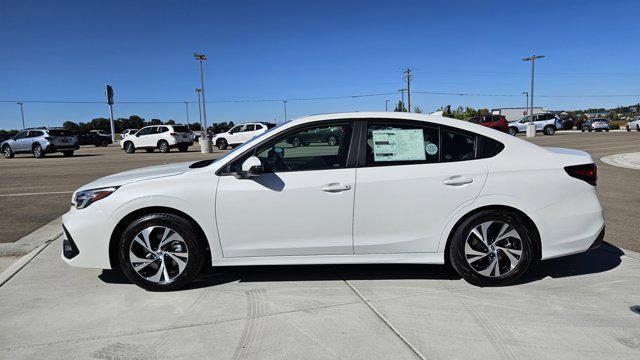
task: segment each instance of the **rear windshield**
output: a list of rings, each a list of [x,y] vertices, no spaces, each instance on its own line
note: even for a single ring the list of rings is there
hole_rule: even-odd
[[[174,132],[189,132],[189,130],[187,126],[182,125],[178,126],[175,125],[173,126]]]
[[[277,126],[276,125],[275,123],[263,123],[263,125],[264,125],[268,128],[266,129],[271,129]]]
[[[71,136],[73,135],[71,131],[67,130],[49,130],[48,133],[51,136]]]

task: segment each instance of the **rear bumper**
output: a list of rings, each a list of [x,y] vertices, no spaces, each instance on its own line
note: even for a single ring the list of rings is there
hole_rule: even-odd
[[[53,144],[48,144],[45,149],[45,152],[52,153],[52,152],[56,152],[70,150],[78,150],[79,148],[79,144],[77,141],[76,143],[67,145],[63,145],[57,146]]]

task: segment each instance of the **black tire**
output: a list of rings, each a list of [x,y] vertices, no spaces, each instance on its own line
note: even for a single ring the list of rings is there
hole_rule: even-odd
[[[605,129],[605,132],[609,132],[611,130],[609,129]]]
[[[454,269],[468,282],[477,286],[502,286],[513,282],[520,278],[527,270],[533,261],[535,256],[531,231],[520,217],[514,213],[506,210],[486,210],[475,214],[466,219],[458,226],[451,239],[449,250],[449,260]],[[488,244],[495,249],[490,249],[481,242],[478,237],[472,234],[473,230],[489,222],[494,222],[486,232],[488,238],[497,237],[502,228],[502,224],[506,224],[512,229],[516,231],[520,238],[519,243],[515,237],[505,238]],[[514,268],[510,269],[512,263],[506,251],[506,247],[522,252]],[[464,254],[468,238],[470,243],[469,249],[479,254],[484,253],[471,245],[485,247],[487,255]],[[501,276],[491,264],[495,261],[491,259],[496,259]],[[488,276],[479,273],[484,269],[489,269]],[[495,248],[495,244],[502,245],[502,248]],[[515,259],[517,254],[510,253]],[[512,232],[508,229],[504,233]],[[467,256],[475,256],[473,259]]]
[[[640,131],[640,124],[638,125],[636,125],[636,131]]]
[[[171,150],[170,149],[168,142],[164,140],[160,140],[158,143],[158,150],[162,153],[167,153]]]
[[[155,148],[145,148],[145,151],[148,153],[153,153],[155,150]]]
[[[134,142],[128,141],[126,143],[125,141],[124,148],[125,152],[129,154],[135,153],[136,149],[133,143]]]
[[[228,146],[227,140],[223,138],[216,140],[216,146],[217,146],[219,150],[226,150]]]
[[[543,133],[546,135],[554,135],[556,131],[556,128],[553,126],[547,126],[543,129]]]
[[[74,150],[65,150],[67,151],[62,151],[63,155],[63,156],[68,157],[72,157],[74,154]]]
[[[102,140],[100,143],[100,146],[103,147],[107,147],[109,144],[110,143],[106,140]]]
[[[338,138],[334,135],[332,135],[327,138],[327,143],[331,146],[339,145],[338,144]]]
[[[118,258],[120,267],[127,278],[133,283],[149,291],[167,291],[178,290],[193,281],[199,273],[207,257],[206,254],[207,248],[199,237],[194,225],[188,220],[180,216],[164,213],[156,213],[145,215],[133,221],[121,234],[118,244]],[[174,278],[164,283],[151,281],[145,278],[134,269],[130,261],[130,252],[136,236],[142,231],[150,227],[163,227],[171,229],[179,235],[184,241],[188,255],[184,269]],[[162,232],[151,232],[149,237],[152,250],[158,245]],[[160,260],[157,259],[149,263],[150,271],[154,271]],[[171,256],[160,254],[176,264],[175,260],[170,260]],[[155,251],[162,250],[166,251],[168,244]],[[155,256],[148,251],[149,259]],[[165,275],[161,275],[160,282]],[[137,242],[134,247],[138,246]]]
[[[32,148],[32,152],[35,158],[43,158],[45,155],[45,153],[42,147],[39,143],[35,143]]]
[[[589,127],[588,132],[592,132],[594,130],[590,128]]]
[[[293,147],[297,147],[301,146],[302,143],[299,137],[294,137],[291,139],[291,143]]]
[[[189,147],[185,145],[179,145],[178,148],[179,152],[184,152],[188,151],[188,149]]]
[[[581,131],[584,132],[585,132],[585,128],[581,128]]]
[[[515,136],[517,135],[518,131],[518,129],[514,127],[509,127],[509,131],[508,131],[510,135]]]
[[[13,158],[15,155],[15,153],[14,153],[9,145],[5,145],[2,149],[3,156],[8,159]]]
[[[626,131],[628,131],[628,132],[632,130],[630,128],[629,125],[626,125]]]

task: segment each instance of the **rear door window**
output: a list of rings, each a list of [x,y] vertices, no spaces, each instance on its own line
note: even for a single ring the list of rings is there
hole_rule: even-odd
[[[366,158],[366,166],[381,166],[411,164],[430,163],[438,162],[440,154],[438,129],[433,127],[409,124],[399,124],[380,122],[369,122],[367,129]]]
[[[441,161],[446,162],[463,161],[476,159],[476,135],[460,131],[460,132],[452,130],[443,129],[441,133],[441,142],[442,150]]]

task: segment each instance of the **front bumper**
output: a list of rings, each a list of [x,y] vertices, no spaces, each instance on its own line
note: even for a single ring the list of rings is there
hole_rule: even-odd
[[[73,207],[66,213],[62,216],[63,229],[64,237],[61,258],[68,264],[75,267],[110,269],[111,267],[109,248],[112,228],[109,227],[109,222],[102,211],[100,211],[98,204],[93,204],[92,206],[79,210]]]

